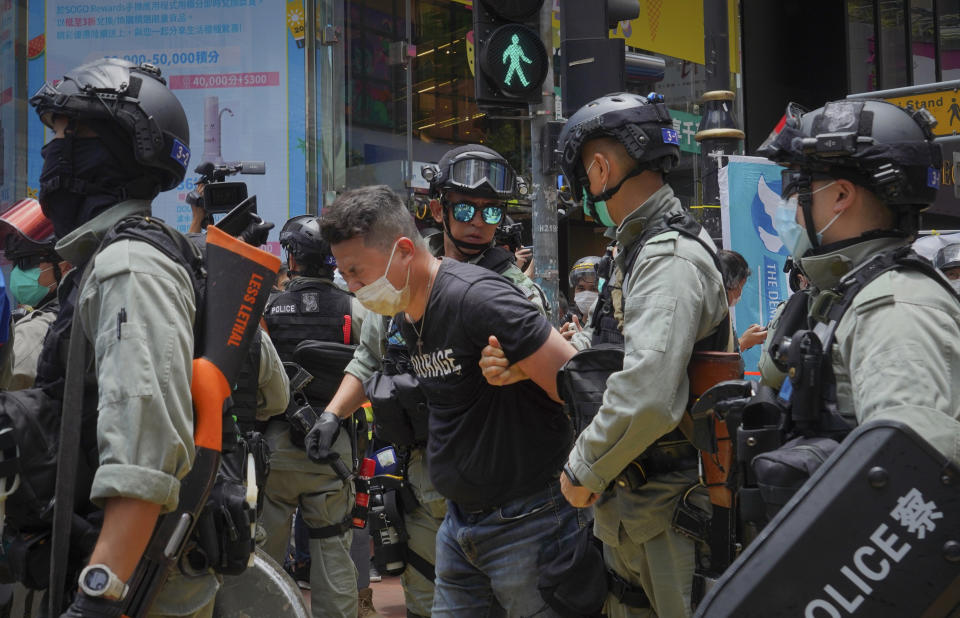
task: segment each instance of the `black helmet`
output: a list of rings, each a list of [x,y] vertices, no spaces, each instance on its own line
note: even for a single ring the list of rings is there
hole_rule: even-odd
[[[627,93],[615,93],[603,96],[584,105],[568,119],[558,138],[558,150],[561,168],[569,183],[572,199],[579,201],[586,183],[586,171],[583,166],[581,156],[583,145],[589,140],[600,137],[612,137],[621,143],[629,155],[644,169],[668,172],[678,164],[680,156],[679,139],[668,110],[661,95],[651,93],[645,96]]]
[[[932,128],[937,122],[926,109],[904,109],[882,100],[842,100],[826,103],[823,107],[810,112],[793,103],[788,105],[781,130],[771,135],[758,150],[758,154],[794,170],[784,173],[783,196],[797,192],[815,176],[846,179],[870,190],[889,206],[919,210],[934,202],[939,188],[942,157],[939,145],[933,142]]]
[[[155,177],[161,191],[173,189],[183,180],[190,157],[188,121],[182,106],[161,76],[160,70],[149,64],[138,65],[116,58],[106,58],[87,63],[68,72],[58,84],[45,83],[30,100],[43,122],[52,128],[54,115],[60,115],[91,125],[114,154],[132,155],[135,162],[148,173]]]
[[[507,160],[494,150],[478,144],[470,144],[451,149],[445,153],[437,165],[424,165],[421,169],[421,176],[430,183],[430,197],[440,198],[446,190],[453,190],[466,194],[505,200],[527,194],[529,188],[523,178],[517,175]]]
[[[599,256],[587,256],[576,261],[570,270],[568,281],[571,288],[574,288],[581,279],[592,278],[596,283],[598,276],[598,269],[601,259]]]
[[[333,256],[328,243],[321,238],[319,218],[312,215],[299,215],[288,220],[284,225],[279,235],[280,245],[290,254],[294,256],[300,266],[299,274],[311,275],[320,273],[325,270],[333,270],[336,266],[336,262]]]
[[[943,269],[956,268],[960,267],[960,243],[953,243],[940,249],[936,255],[934,261],[934,266],[939,269]]]

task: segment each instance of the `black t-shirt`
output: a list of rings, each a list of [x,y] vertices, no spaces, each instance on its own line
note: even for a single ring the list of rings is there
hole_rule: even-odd
[[[509,359],[516,361],[529,357],[545,343],[552,327],[515,286],[497,274],[480,267],[446,259],[441,262],[422,322],[422,354],[419,348],[417,331],[405,320],[400,321],[413,366],[428,401],[430,415],[427,454],[431,479],[439,492],[468,511],[490,508],[541,489],[556,478],[572,446],[572,427],[560,406],[530,380],[502,387],[488,385],[477,363],[490,335],[496,335]]]

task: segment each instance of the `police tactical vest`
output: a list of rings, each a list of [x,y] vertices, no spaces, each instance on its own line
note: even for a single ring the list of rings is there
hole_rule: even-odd
[[[713,260],[718,272],[722,272],[715,248],[713,248],[700,237],[701,226],[686,213],[665,214],[662,219],[648,228],[630,245],[620,249],[627,252],[623,270],[618,269],[609,255],[605,255],[598,267],[598,277],[607,280],[599,295],[598,301],[591,320],[593,331],[592,345],[609,344],[623,346],[624,338],[622,333],[624,304],[623,293],[623,284],[625,276],[630,273],[637,258],[644,245],[651,239],[663,233],[674,231],[701,244]],[[699,351],[713,350],[718,351],[726,350],[730,333],[728,313],[715,333],[695,343],[694,350]]]
[[[738,490],[741,520],[761,526],[766,524],[854,429],[837,408],[837,386],[832,364],[832,351],[837,327],[859,292],[882,274],[895,270],[916,270],[932,278],[953,297],[960,300],[947,279],[926,260],[915,254],[908,245],[877,254],[844,276],[835,288],[821,291],[812,301],[809,291],[795,293],[785,306],[767,352],[778,368],[788,374],[778,394],[763,386],[744,408],[736,430],[736,455],[742,471]]]
[[[286,291],[279,294],[267,305],[264,316],[270,336],[282,361],[294,363],[294,352],[298,344],[306,340],[313,340],[351,344],[351,296],[329,282],[304,278],[296,278],[288,284]],[[304,392],[313,406],[323,407],[329,400],[330,394],[312,391],[309,384]]]

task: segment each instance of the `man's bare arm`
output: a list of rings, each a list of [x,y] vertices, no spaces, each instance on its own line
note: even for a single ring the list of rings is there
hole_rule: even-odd
[[[558,331],[551,329],[548,338],[537,351],[516,363],[510,364],[502,353],[498,340],[493,335],[489,339],[489,345],[484,350],[480,363],[482,369],[489,382],[494,385],[505,385],[529,378],[542,389],[555,401],[562,402],[557,392],[556,375],[560,368],[576,353],[576,349],[568,343]]]

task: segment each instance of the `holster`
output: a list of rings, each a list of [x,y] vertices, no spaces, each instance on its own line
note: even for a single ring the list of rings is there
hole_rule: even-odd
[[[306,396],[301,391],[293,391],[290,402],[285,412],[285,417],[289,423],[290,427],[290,439],[293,444],[301,448],[305,447],[305,439],[306,435],[313,427],[319,417],[314,409],[307,400]]]
[[[209,568],[220,574],[237,575],[245,570],[255,546],[251,531],[251,523],[255,521],[256,515],[247,503],[245,485],[220,474],[204,510],[201,513],[195,532],[195,547],[186,556],[189,571],[202,572]]]

